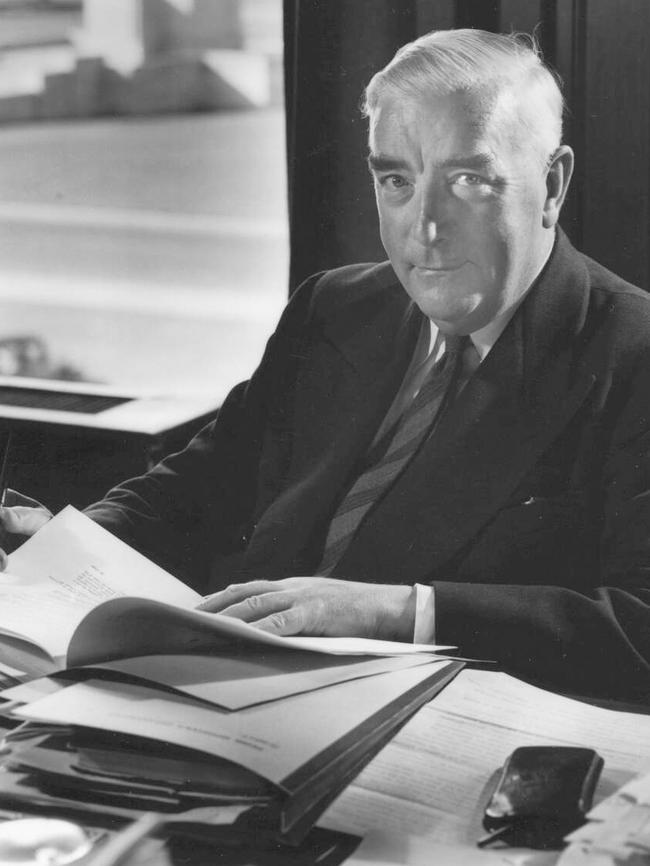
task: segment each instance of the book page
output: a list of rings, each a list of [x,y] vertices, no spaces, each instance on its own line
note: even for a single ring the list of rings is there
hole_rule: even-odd
[[[182,693],[233,711],[351,680],[388,672],[402,670],[436,660],[433,656],[420,654],[393,657],[363,658],[334,657],[318,653],[295,651],[278,651],[265,649],[261,651],[244,652],[239,655],[166,655],[145,656],[103,663],[90,668],[118,672],[167,686]]]
[[[294,650],[304,650],[332,655],[371,655],[384,656],[432,654],[443,647],[359,638],[297,637],[284,637],[260,630],[254,626],[236,618],[200,610],[182,608],[150,599],[123,597],[110,600],[89,613],[82,621],[71,639],[67,659],[68,666],[78,666],[131,657],[163,653],[168,654],[230,652],[235,642],[241,642],[249,646],[264,646]]]
[[[17,718],[80,725],[147,737],[196,749],[234,761],[273,782],[278,784],[352,730],[437,672],[443,672],[450,663],[438,661],[405,670],[352,681],[232,713],[142,686],[93,681],[76,684],[15,710],[14,714]]]
[[[48,676],[43,676],[2,690],[0,694],[3,699],[17,704],[15,705],[31,702],[43,697],[56,693],[70,684],[64,680],[58,679]],[[3,712],[7,710],[7,706],[1,705]]]
[[[63,659],[59,658],[52,659],[49,654],[32,644],[20,639],[0,634],[0,670],[6,676],[21,679],[26,676],[33,677],[41,677],[63,668]]]
[[[25,638],[45,650],[53,657],[65,655],[70,638],[78,624],[89,611],[108,599],[126,595],[153,598],[190,608],[201,600],[201,596],[135,551],[77,510],[69,505],[9,556],[8,571],[0,574],[0,632]]]
[[[482,832],[481,817],[495,774],[514,749],[522,746],[557,745],[594,747],[606,762],[597,790],[597,800],[607,796],[650,763],[650,715],[613,711],[556,695],[497,672],[465,670],[432,701],[423,707],[332,805],[318,823],[325,827],[362,836],[374,829],[434,837],[440,843],[473,845]]]
[[[405,669],[438,660],[434,656],[418,655],[356,659],[352,661],[345,657],[335,659],[324,654],[264,651],[259,653],[245,652],[238,656],[172,655],[146,656],[108,662],[77,669],[91,677],[95,670],[121,673],[167,687],[178,692],[232,711],[352,680]],[[3,699],[18,703],[27,703],[68,687],[74,680],[67,676],[63,678],[42,677],[3,689],[0,694]]]
[[[0,633],[21,637],[42,648],[54,658],[68,656],[68,664],[78,665],[163,651],[168,653],[209,650],[240,640],[278,647],[321,652],[334,655],[394,655],[435,652],[450,648],[357,638],[283,637],[264,632],[240,620],[193,609],[202,600],[201,596],[69,505],[9,557],[8,571],[0,574]]]

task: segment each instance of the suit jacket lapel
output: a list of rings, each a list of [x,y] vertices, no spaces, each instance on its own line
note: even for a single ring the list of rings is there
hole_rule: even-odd
[[[359,459],[363,455],[388,408],[408,366],[422,322],[422,315],[409,300],[390,268],[380,271],[381,285],[372,292],[324,319],[315,352],[299,374],[292,428],[295,434],[288,476],[284,489],[261,517],[253,535],[246,558],[248,566],[255,568],[262,564],[270,574],[283,572],[305,545],[315,526],[326,520]]]
[[[460,551],[504,504],[528,470],[584,402],[595,381],[594,371],[574,365],[576,338],[584,324],[589,280],[582,261],[562,235],[542,276],[487,357],[430,438],[388,494],[367,517],[335,571],[343,576],[348,572],[373,581],[399,581],[402,574],[414,580],[428,578]]]

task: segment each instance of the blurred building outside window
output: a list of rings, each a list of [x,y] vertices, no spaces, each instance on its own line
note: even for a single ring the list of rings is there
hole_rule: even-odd
[[[282,71],[282,0],[0,0],[0,375],[79,379],[142,391],[222,397],[228,387],[252,372],[286,299],[288,260]]]

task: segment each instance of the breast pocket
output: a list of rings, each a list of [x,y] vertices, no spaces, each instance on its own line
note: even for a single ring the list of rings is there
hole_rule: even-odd
[[[524,493],[518,501],[510,501],[483,530],[468,560],[468,565],[474,570],[480,570],[486,579],[525,584],[540,583],[549,585],[566,583],[567,576],[578,584],[592,576],[598,560],[598,510],[585,490],[570,490],[551,496],[538,495],[533,492]]]
[[[578,531],[592,520],[593,507],[585,490],[569,490],[562,493],[550,496],[538,495],[533,492],[526,494],[517,502],[511,502],[500,512],[499,517],[505,522],[511,522],[513,530],[517,528],[520,533],[549,533],[557,538],[569,531]]]

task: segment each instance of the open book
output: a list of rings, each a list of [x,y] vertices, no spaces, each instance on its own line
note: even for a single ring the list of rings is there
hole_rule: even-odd
[[[195,610],[202,597],[72,507],[66,508],[9,557],[8,571],[0,575],[0,661],[33,675],[47,674],[63,668],[160,655],[178,657],[188,653],[206,656],[244,646],[272,651],[291,649],[302,654],[317,652],[332,656],[353,655],[369,667],[369,673],[377,672],[376,660],[362,656],[416,656],[445,648],[352,638],[282,637],[266,633],[234,618]],[[137,671],[122,671],[142,676],[141,666]],[[352,677],[340,676],[336,681]]]
[[[144,557],[69,505],[9,557],[8,569],[0,578],[0,633],[26,641],[45,651],[54,661],[66,659],[69,666],[154,653],[209,650],[237,641],[340,655],[396,655],[445,650],[450,648],[357,638],[282,637],[263,632],[239,620],[194,609],[203,597]]]

